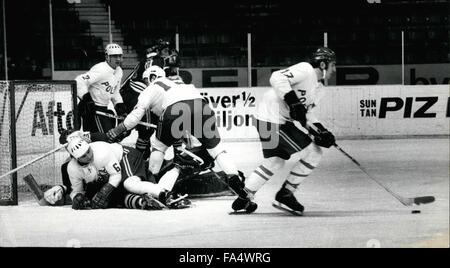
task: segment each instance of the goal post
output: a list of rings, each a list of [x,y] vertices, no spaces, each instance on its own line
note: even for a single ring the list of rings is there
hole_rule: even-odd
[[[24,182],[21,178],[31,173],[35,177],[39,184],[48,185],[61,184],[61,174],[60,167],[68,157],[68,153],[63,150],[56,151],[34,162],[32,160],[51,151],[60,146],[59,141],[60,133],[65,129],[79,129],[80,123],[76,106],[77,102],[76,81],[0,81],[0,176],[22,165],[31,161],[33,164],[27,165],[13,173],[0,179],[0,205],[17,205],[19,200],[19,193],[27,189]]]

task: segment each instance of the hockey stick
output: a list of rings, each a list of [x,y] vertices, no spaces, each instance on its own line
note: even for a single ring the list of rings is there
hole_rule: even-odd
[[[127,76],[122,84],[121,84],[119,92],[121,90],[124,85],[128,82],[137,71],[139,68],[141,63],[139,62],[134,68],[131,73]]]
[[[198,156],[184,148],[180,146],[181,147],[176,147],[176,149],[184,153],[185,153],[190,156],[197,162],[201,165],[205,164],[204,163],[203,159],[202,159]]]
[[[23,179],[26,183],[30,190],[34,195],[38,202],[38,204],[41,206],[45,206],[50,204],[44,199],[44,193],[32,175],[33,174],[27,174]]]
[[[126,119],[124,117],[111,114],[100,111],[96,111],[96,114],[111,118],[122,120]],[[157,126],[156,125],[145,122],[139,121],[138,124],[151,128],[155,128],[156,130]]]
[[[435,197],[433,196],[426,196],[407,198],[403,197],[398,194],[395,193],[387,187],[377,180],[371,176],[361,164],[346,152],[339,146],[335,143],[334,142],[333,146],[347,157],[360,168],[360,170],[364,172],[367,176],[369,178],[375,182],[389,193],[404,205],[407,206],[412,206],[413,204],[417,205],[431,203],[435,201]],[[320,131],[313,125],[309,125],[310,129],[311,128],[318,133],[320,133]]]
[[[67,146],[67,142],[66,144],[61,145],[58,147],[46,153],[45,153],[38,157],[20,166],[15,168],[4,174],[0,176],[0,179],[5,177],[16,172],[21,169],[30,165],[38,161],[39,160],[44,158],[58,151]]]
[[[7,101],[8,93],[8,88],[5,88],[3,92],[3,102],[1,104],[3,105],[1,110],[0,121],[0,138],[2,137],[2,133],[4,117],[6,108],[7,106]]]

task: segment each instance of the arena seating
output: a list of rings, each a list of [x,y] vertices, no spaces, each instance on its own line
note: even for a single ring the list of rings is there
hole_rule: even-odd
[[[238,67],[247,66],[247,33],[252,32],[252,66],[283,66],[306,59],[310,51],[317,46],[323,44],[323,33],[327,32],[329,46],[333,48],[339,56],[339,65],[401,64],[401,31],[404,31],[406,64],[435,63],[449,63],[449,2],[441,0],[408,2],[397,0],[387,0],[380,4],[370,4],[360,0],[338,1],[318,1],[304,3],[300,1],[293,7],[291,1],[270,1],[262,0],[240,1],[236,0],[213,2],[204,0],[175,3],[169,1],[111,0],[97,0],[111,6],[113,23],[122,33],[124,46],[135,50],[139,56],[144,56],[144,50],[155,43],[161,37],[175,44],[175,33],[179,34],[181,60],[183,68]],[[26,79],[26,73],[20,71],[22,62],[30,56],[41,69],[48,69],[50,60],[48,17],[48,0],[29,1],[29,8],[23,9],[20,1],[7,1],[7,13],[20,15],[7,17],[7,24],[15,27],[14,31],[8,31],[9,56],[13,78],[15,71],[20,79]],[[66,1],[53,1],[53,12],[55,63],[55,70],[73,70],[86,69],[103,58],[104,39],[91,33],[89,21],[80,20],[74,6]]]

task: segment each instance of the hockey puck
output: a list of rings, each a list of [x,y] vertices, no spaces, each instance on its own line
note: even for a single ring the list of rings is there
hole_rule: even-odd
[[[422,212],[419,210],[412,210],[411,213],[413,214],[417,214]]]

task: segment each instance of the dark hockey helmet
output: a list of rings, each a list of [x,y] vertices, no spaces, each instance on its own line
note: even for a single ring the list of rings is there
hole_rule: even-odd
[[[311,63],[313,66],[314,67],[318,67],[320,64],[320,62],[325,62],[326,66],[328,66],[328,63],[331,62],[336,62],[336,55],[334,51],[329,48],[325,47],[319,47],[312,55],[311,59]]]
[[[178,52],[176,49],[171,49],[168,56],[164,58],[165,66],[168,67],[180,67],[180,60]]]
[[[170,42],[168,41],[166,41],[162,39],[158,39],[156,43],[157,49],[160,51],[165,48],[166,48],[170,46]]]
[[[156,43],[152,46],[146,49],[146,58],[150,58],[160,54],[160,52],[164,49],[169,47],[171,42],[165,41],[162,39],[158,39]]]

